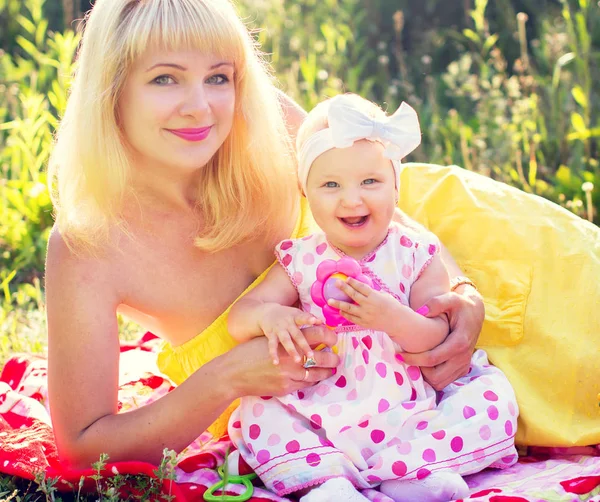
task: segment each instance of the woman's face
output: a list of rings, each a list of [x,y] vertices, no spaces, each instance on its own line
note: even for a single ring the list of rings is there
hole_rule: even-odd
[[[234,68],[232,62],[193,50],[185,51],[163,51],[147,49],[135,62],[126,79],[118,105],[119,122],[132,154],[135,165],[143,169],[166,167],[189,171],[204,166],[219,149],[232,129],[235,101]]]
[[[351,147],[326,151],[313,162],[308,176],[306,193],[314,219],[327,236],[329,242],[351,257],[359,259],[375,249],[385,238],[395,210],[396,192],[394,170],[390,160],[383,156],[384,148],[380,143],[363,140],[354,143]]]

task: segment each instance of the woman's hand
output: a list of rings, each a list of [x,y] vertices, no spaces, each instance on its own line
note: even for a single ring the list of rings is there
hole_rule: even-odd
[[[249,395],[258,396],[281,396],[303,388],[330,377],[339,363],[339,357],[332,352],[314,351],[314,357],[317,366],[306,369],[289,355],[282,346],[278,345],[279,365],[274,365],[269,352],[268,340],[262,336],[250,340],[235,347],[221,357],[226,359],[224,366],[227,371],[225,377],[230,383],[235,398]],[[309,345],[313,348],[321,344],[331,347],[337,342],[336,334],[323,326],[315,326],[303,330],[304,334]]]
[[[403,352],[401,354],[407,364],[419,366],[426,381],[430,383],[436,390],[441,390],[448,385],[468,372],[473,351],[483,324],[485,313],[483,301],[478,292],[470,286],[464,284],[462,294],[451,292],[432,298],[426,305],[428,309],[427,317],[434,317],[444,313],[448,315],[450,327],[450,333],[442,343],[430,351],[414,354]]]

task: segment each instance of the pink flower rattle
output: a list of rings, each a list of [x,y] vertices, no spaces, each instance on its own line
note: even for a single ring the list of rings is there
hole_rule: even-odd
[[[352,299],[338,288],[335,284],[337,280],[346,280],[351,277],[373,288],[372,280],[362,273],[361,265],[355,259],[348,257],[343,257],[339,261],[331,260],[326,260],[319,264],[316,273],[316,280],[311,287],[311,297],[317,306],[321,307],[327,327],[336,328],[340,326],[345,326],[353,324],[342,316],[339,310],[329,305],[327,301],[331,299],[353,303]]]

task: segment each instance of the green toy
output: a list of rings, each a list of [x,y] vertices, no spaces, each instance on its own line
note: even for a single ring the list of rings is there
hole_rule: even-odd
[[[250,481],[258,476],[254,473],[243,475],[229,475],[225,480],[224,465],[217,468],[221,480],[209,488],[203,495],[204,500],[208,502],[218,502],[223,501],[230,502],[243,502],[248,500],[253,496],[254,487]],[[224,494],[218,495],[213,494],[217,491],[226,488],[224,487],[229,484],[243,484],[246,488],[245,492],[240,495],[233,496]]]

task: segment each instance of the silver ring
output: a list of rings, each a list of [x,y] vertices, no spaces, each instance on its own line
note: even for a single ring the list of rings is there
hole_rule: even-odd
[[[303,357],[303,367],[306,369],[313,367],[314,367],[318,364],[317,363],[315,359],[311,357],[309,359],[305,354]]]
[[[303,376],[302,381],[307,381],[309,376],[309,371],[306,367],[304,377]]]

